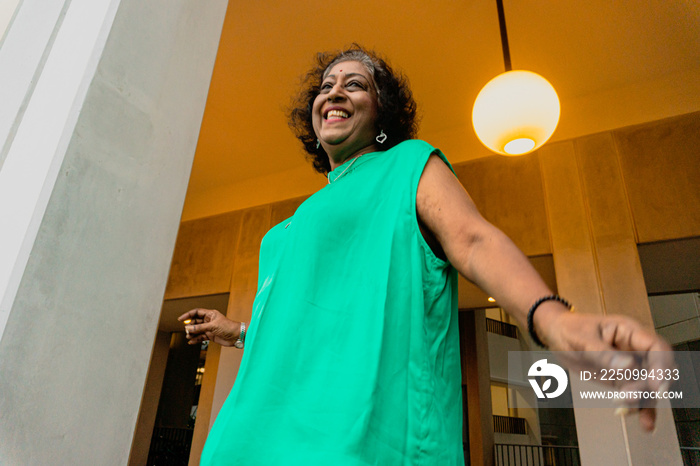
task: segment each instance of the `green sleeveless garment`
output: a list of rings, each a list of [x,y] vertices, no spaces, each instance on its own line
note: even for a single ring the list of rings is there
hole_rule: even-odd
[[[416,216],[416,193],[420,176],[431,154],[445,156],[421,140],[408,140],[387,151],[366,154],[335,169],[328,175],[331,183],[307,199],[290,218],[268,231],[261,245],[258,288],[240,369],[233,387],[212,428],[201,458],[201,465],[353,465],[463,465],[461,383],[457,313],[457,274],[449,264],[435,256],[422,236]]]

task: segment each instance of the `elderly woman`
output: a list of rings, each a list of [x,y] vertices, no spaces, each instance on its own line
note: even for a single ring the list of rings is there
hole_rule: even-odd
[[[463,465],[460,366],[457,314],[457,272],[478,285],[501,304],[538,342],[555,350],[669,350],[664,342],[629,319],[570,313],[567,301],[553,295],[526,258],[502,232],[484,220],[453,173],[442,152],[416,139],[416,106],[405,79],[374,54],[356,46],[341,53],[320,55],[290,116],[290,122],[317,171],[327,174],[329,184],[306,200],[291,217],[269,231],[261,244],[258,287],[250,325],[231,321],[216,310],[194,309],[179,318],[195,320],[185,327],[192,345],[206,340],[246,348],[234,386],[211,431],[202,456],[202,464],[283,465],[295,464],[372,465],[416,464]],[[653,428],[654,412],[647,408],[639,418],[645,428]]]

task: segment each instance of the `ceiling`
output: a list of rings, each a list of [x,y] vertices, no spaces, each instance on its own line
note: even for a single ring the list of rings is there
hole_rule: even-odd
[[[380,52],[409,77],[422,117],[420,136],[443,150],[453,163],[491,154],[478,143],[470,124],[471,107],[478,92],[487,81],[504,70],[495,0],[358,0],[351,2],[261,0],[255,1],[230,0],[192,172],[183,219],[196,218],[312,192],[325,181],[306,167],[302,151],[287,126],[284,111],[316,52],[341,48],[355,42]],[[575,0],[504,0],[513,69],[531,69],[547,78],[558,90],[563,111],[554,141],[700,109],[700,3],[696,0],[579,1]]]

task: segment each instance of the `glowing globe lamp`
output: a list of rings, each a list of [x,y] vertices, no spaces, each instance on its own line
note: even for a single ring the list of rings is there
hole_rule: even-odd
[[[530,71],[514,70],[499,75],[487,83],[477,96],[473,109],[472,118],[474,129],[480,141],[491,150],[499,154],[511,156],[526,154],[539,148],[550,138],[557,126],[560,114],[560,105],[558,97],[552,85],[543,77]]]

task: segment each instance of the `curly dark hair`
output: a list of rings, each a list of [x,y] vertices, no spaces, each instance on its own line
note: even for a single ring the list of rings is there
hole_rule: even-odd
[[[288,113],[288,123],[295,135],[302,143],[307,154],[307,158],[318,172],[326,175],[331,169],[328,157],[322,146],[317,147],[317,137],[314,131],[312,121],[312,112],[314,100],[319,95],[322,82],[329,69],[337,63],[348,61],[358,61],[366,67],[373,78],[378,91],[378,106],[377,129],[385,132],[388,138],[382,145],[382,149],[388,149],[405,140],[414,138],[418,130],[417,107],[405,75],[392,69],[386,60],[373,51],[365,49],[358,44],[354,44],[343,51],[318,53],[315,64],[304,77],[299,93],[294,97]]]

